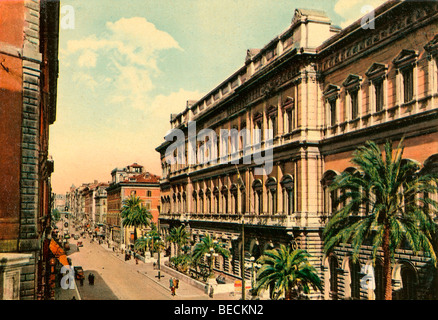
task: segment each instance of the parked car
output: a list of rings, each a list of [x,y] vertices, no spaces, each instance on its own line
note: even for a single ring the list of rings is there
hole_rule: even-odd
[[[76,278],[78,280],[84,279],[85,278],[83,268],[80,266],[74,266],[75,279]]]

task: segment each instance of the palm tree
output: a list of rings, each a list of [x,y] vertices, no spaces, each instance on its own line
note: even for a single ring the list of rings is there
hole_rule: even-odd
[[[177,246],[177,255],[179,256],[183,247],[188,241],[190,237],[190,236],[186,229],[184,225],[180,225],[182,226],[172,228],[167,239],[167,241],[174,242]]]
[[[403,139],[394,151],[391,142],[387,141],[384,146],[384,154],[374,142],[369,141],[354,152],[351,162],[358,167],[356,172],[345,172],[336,177],[330,189],[342,191],[338,202],[345,204],[335,212],[327,224],[323,233],[325,254],[331,252],[335,246],[341,243],[351,243],[353,251],[353,261],[357,261],[360,249],[364,241],[371,241],[373,248],[372,256],[374,263],[379,247],[383,252],[383,270],[384,276],[385,300],[392,300],[391,276],[392,270],[391,262],[395,251],[403,242],[407,242],[414,252],[424,251],[430,255],[432,263],[436,266],[436,255],[433,245],[433,236],[437,231],[437,227],[430,215],[437,213],[437,203],[426,196],[437,191],[437,179],[431,175],[421,173],[417,165],[411,161],[406,161],[402,159],[404,149],[402,145]]]
[[[122,221],[122,227],[134,227],[134,244],[137,240],[137,227],[148,227],[152,218],[151,214],[146,208],[142,206],[142,201],[139,196],[132,195],[123,201],[123,205],[121,213]]]
[[[210,235],[206,235],[202,238],[201,242],[197,243],[192,254],[193,260],[196,263],[202,259],[203,257],[207,257],[208,259],[209,277],[213,275],[213,269],[214,259],[216,255],[221,255],[227,258],[230,256],[230,251],[226,248],[224,243],[214,240]]]
[[[176,269],[180,271],[185,272],[187,271],[187,267],[192,263],[192,257],[188,254],[182,254],[171,258],[170,260],[174,265]]]
[[[156,224],[152,222],[151,225],[151,230],[148,231],[147,235],[150,240],[150,242],[151,254],[153,255],[156,249],[156,245],[155,244],[156,242],[161,240],[160,233],[159,235],[158,229]]]
[[[294,292],[298,294],[302,291],[307,294],[310,293],[311,286],[314,290],[318,289],[322,291],[322,284],[320,279],[317,274],[316,270],[307,259],[311,256],[304,250],[300,249],[294,250],[281,244],[279,248],[268,250],[257,260],[262,266],[257,273],[257,278],[254,293],[259,294],[263,289],[271,288],[270,297],[273,299],[283,294],[285,295],[285,300],[291,300]]]

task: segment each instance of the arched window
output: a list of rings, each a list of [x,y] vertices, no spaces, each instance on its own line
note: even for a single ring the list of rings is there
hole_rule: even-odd
[[[285,213],[285,214],[290,215],[295,211],[294,208],[294,181],[291,175],[285,175],[281,181],[282,190],[283,194],[283,209]]]
[[[178,193],[177,198],[177,212],[180,213],[182,212],[181,201],[181,195],[182,194]]]
[[[193,201],[193,213],[195,213],[195,215],[198,211],[198,198],[196,190],[195,192],[194,190],[192,195]]]
[[[418,285],[417,274],[415,270],[412,265],[408,263],[404,263],[402,266],[401,271],[402,287],[399,298],[401,300],[415,300],[417,297],[417,289]]]
[[[256,180],[255,180],[252,186],[254,195],[254,202],[255,206],[254,207],[256,212],[254,213],[259,214],[263,213],[263,187],[262,182],[258,179]]]
[[[241,213],[244,214],[246,213],[246,190],[244,186],[241,186],[240,189],[241,205]]]
[[[277,182],[275,178],[271,177],[266,181],[266,185],[268,204],[268,213],[273,214],[277,213]]]
[[[215,213],[218,214],[220,213],[220,204],[219,189],[216,187],[215,186],[213,193],[215,201]]]
[[[330,295],[331,299],[336,300],[338,299],[338,269],[339,265],[336,256],[332,255],[329,258],[330,279]]]
[[[182,201],[183,209],[184,213],[187,213],[187,198],[185,190],[182,194]]]
[[[202,189],[199,192],[198,196],[199,200],[200,208],[199,206],[199,211],[200,213],[204,213],[205,208],[204,207],[204,193]]]
[[[212,203],[211,194],[211,190],[208,188],[206,192],[207,207],[206,210],[207,213],[212,213]]]
[[[361,281],[360,274],[361,268],[359,262],[355,262],[354,263],[352,259],[349,260],[350,277],[351,285],[350,283],[351,289],[351,298],[354,299],[360,299],[360,279]]]
[[[232,198],[232,207],[233,211],[232,213],[236,214],[239,212],[238,201],[238,190],[236,185],[234,184],[233,184],[230,189],[230,193]]]
[[[177,201],[176,197],[177,197],[175,193],[174,193],[172,197],[172,213],[176,213],[177,211]]]
[[[337,209],[337,203],[338,201],[337,190],[330,190],[330,186],[333,182],[338,173],[334,172],[336,171],[330,170],[325,173],[321,182],[322,184],[323,189],[324,205],[324,214],[326,214],[330,217]]]
[[[222,200],[222,213],[226,214],[226,212],[227,214],[229,209],[228,206],[228,188],[225,186],[223,186],[221,190]]]

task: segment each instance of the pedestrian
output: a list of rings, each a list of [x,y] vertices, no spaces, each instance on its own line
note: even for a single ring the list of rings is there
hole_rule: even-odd
[[[95,277],[93,273],[90,273],[88,277],[89,283],[89,285],[94,285],[94,279]]]
[[[173,278],[170,278],[169,280],[169,284],[171,292],[171,295],[174,296],[175,294],[175,290]]]
[[[213,298],[214,290],[213,286],[211,284],[210,286],[210,293],[209,294],[210,298]]]

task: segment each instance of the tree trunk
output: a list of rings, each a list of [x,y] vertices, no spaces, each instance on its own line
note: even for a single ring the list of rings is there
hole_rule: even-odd
[[[135,226],[134,227],[134,245],[137,239],[137,230]]]
[[[387,300],[392,300],[392,272],[390,252],[389,244],[390,242],[390,231],[389,227],[386,223],[384,228],[383,243],[383,252],[384,258],[383,265],[384,287],[385,292],[384,293],[384,299]]]
[[[285,300],[292,300],[292,289],[290,288],[285,288]]]

